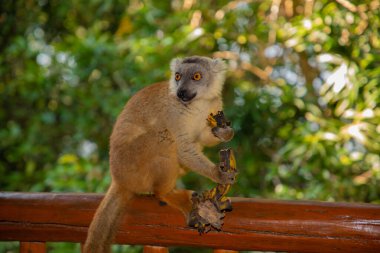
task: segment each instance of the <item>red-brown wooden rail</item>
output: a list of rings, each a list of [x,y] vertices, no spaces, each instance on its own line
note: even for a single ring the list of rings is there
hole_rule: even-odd
[[[116,239],[116,243],[127,244],[150,245],[144,247],[144,252],[167,252],[166,246],[182,246],[205,247],[224,250],[215,250],[215,252],[228,252],[240,250],[279,251],[302,252],[380,252],[380,205],[366,204],[316,202],[306,201],[276,201],[241,198],[232,198],[234,210],[226,215],[223,231],[199,235],[196,231],[185,226],[185,221],[181,213],[168,206],[160,206],[157,200],[152,197],[139,197],[131,202],[129,211],[124,220],[121,228]],[[86,236],[87,228],[98,205],[103,196],[96,194],[19,193],[0,192],[0,241],[21,241],[20,252],[47,252],[43,242],[74,242],[83,243]]]

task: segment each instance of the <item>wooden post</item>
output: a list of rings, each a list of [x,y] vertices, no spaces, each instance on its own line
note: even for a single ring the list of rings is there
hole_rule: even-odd
[[[46,253],[46,243],[44,242],[20,242],[20,253]]]

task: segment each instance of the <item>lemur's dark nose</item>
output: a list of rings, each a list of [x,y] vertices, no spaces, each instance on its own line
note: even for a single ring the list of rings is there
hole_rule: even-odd
[[[181,89],[177,91],[177,97],[181,99],[182,101],[186,96],[186,90],[182,89]]]
[[[181,89],[177,91],[177,97],[184,102],[187,102],[193,99],[196,95],[196,93],[192,94],[185,89]]]

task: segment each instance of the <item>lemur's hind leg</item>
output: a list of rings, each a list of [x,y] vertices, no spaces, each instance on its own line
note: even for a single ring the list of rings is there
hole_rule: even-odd
[[[157,192],[155,194],[159,200],[169,205],[170,206],[175,208],[181,211],[185,216],[187,218],[192,208],[192,204],[191,197],[193,192],[189,190],[185,190],[173,189],[173,190],[167,193]]]

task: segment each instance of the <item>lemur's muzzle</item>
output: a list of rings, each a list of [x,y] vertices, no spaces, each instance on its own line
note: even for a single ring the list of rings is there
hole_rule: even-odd
[[[181,89],[177,91],[177,97],[183,102],[188,102],[192,100],[196,95],[196,93],[191,93],[187,90],[185,89]]]

